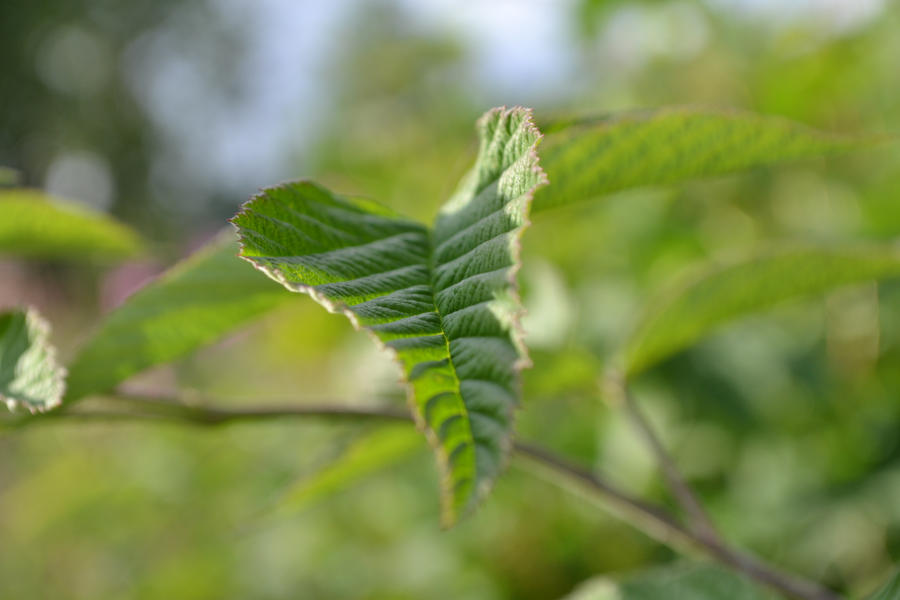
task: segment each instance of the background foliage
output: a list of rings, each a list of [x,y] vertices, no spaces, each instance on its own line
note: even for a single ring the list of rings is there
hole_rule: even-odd
[[[18,169],[25,183],[116,214],[153,242],[142,255],[131,240],[110,229],[110,250],[133,257],[119,264],[99,255],[87,263],[40,259],[0,261],[0,305],[36,304],[54,325],[53,340],[70,359],[101,313],[214,233],[255,188],[288,177],[313,176],[342,193],[366,195],[423,220],[430,219],[475,155],[471,124],[489,105],[533,105],[540,120],[574,108],[591,113],[675,104],[730,106],[792,118],[830,132],[898,131],[898,9],[894,3],[865,2],[852,9],[767,9],[768,4],[720,1],[504,3],[485,9],[417,8],[407,3],[347,2],[325,11],[316,3],[168,2],[6,3],[0,25],[4,69],[0,77],[0,163]],[[512,467],[478,514],[447,533],[437,530],[436,473],[426,445],[353,426],[290,422],[234,426],[203,431],[167,426],[54,423],[0,433],[0,597],[296,597],[486,598],[562,596],[597,573],[627,572],[674,559],[673,554],[592,506]],[[900,559],[900,376],[900,287],[861,284],[750,317],[651,368],[636,381],[635,392],[729,537],[787,567],[859,596],[873,589]],[[783,242],[885,242],[900,234],[896,148],[627,193],[538,215],[525,240],[523,282],[533,369],[526,372],[524,408],[518,415],[520,438],[535,439],[610,473],[624,486],[666,500],[651,461],[620,416],[599,402],[594,385],[604,357],[638,324],[645,302],[720,263],[735,262]],[[218,345],[128,382],[131,390],[162,395],[179,389],[241,405],[276,401],[403,404],[394,369],[338,316],[325,314],[307,298],[293,297],[275,312]],[[324,466],[346,453],[345,474]],[[527,41],[497,32],[535,29]],[[515,27],[490,27],[491,19],[511,19]],[[321,490],[343,489],[323,500]]]

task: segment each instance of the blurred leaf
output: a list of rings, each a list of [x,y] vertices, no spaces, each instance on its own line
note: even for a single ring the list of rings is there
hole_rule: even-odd
[[[18,183],[20,176],[19,172],[14,169],[8,167],[0,166],[0,185],[13,185]]]
[[[766,253],[738,263],[713,269],[673,292],[663,295],[650,305],[626,348],[626,369],[629,374],[637,373],[666,357],[690,345],[723,324],[751,313],[771,307],[784,300],[825,291],[839,286],[871,280],[900,276],[900,252],[896,246],[844,247],[811,246]]]
[[[534,211],[561,206],[632,187],[667,184],[698,177],[722,174],[758,166],[828,155],[873,144],[878,141],[875,137],[846,136],[824,133],[782,118],[734,111],[681,107],[673,107],[551,125],[540,151],[543,166],[552,184],[535,194]]]
[[[410,424],[385,426],[360,438],[346,448],[342,455],[313,475],[294,484],[285,494],[276,508],[277,513],[292,513],[301,511],[309,506],[350,486],[366,476],[398,462],[418,448],[422,443],[420,434]]]
[[[35,309],[10,311],[0,314],[0,401],[4,401],[11,412],[20,406],[33,413],[49,410],[60,403],[65,387],[65,370],[56,362],[56,351],[49,341],[49,326]]]
[[[143,247],[136,233],[103,213],[92,211],[78,205],[61,201],[33,189],[0,189],[0,252],[36,258],[48,258],[72,260],[87,260],[101,258],[125,258],[138,254]]]
[[[146,368],[168,362],[215,341],[223,335],[253,320],[285,301],[290,297],[237,257],[238,248],[232,232],[228,231],[189,258],[175,266],[131,297],[104,320],[99,328],[81,349],[70,368],[69,392],[64,400],[71,401],[90,394],[106,392],[122,381]]]
[[[574,592],[567,596],[565,600],[772,600],[774,596],[764,591],[742,576],[732,571],[716,565],[706,564],[685,565],[652,570],[620,582],[604,577],[592,579],[578,587]]]
[[[433,230],[402,218],[373,203],[339,197],[312,183],[302,182],[271,188],[251,200],[235,218],[244,244],[242,254],[291,290],[307,293],[331,311],[344,313],[356,327],[365,329],[392,352],[402,366],[410,388],[414,414],[435,449],[442,474],[443,520],[448,526],[485,496],[509,456],[520,369],[527,362],[518,324],[521,309],[513,278],[518,265],[518,240],[527,222],[527,212],[533,190],[545,180],[534,149],[541,135],[531,123],[531,111],[494,109],[477,122],[481,148],[475,165],[438,216]]]
[[[898,571],[890,578],[886,584],[872,595],[868,600],[900,600],[900,571]]]

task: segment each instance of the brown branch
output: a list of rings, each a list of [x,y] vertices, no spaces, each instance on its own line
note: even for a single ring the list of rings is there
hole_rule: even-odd
[[[603,380],[605,396],[610,404],[624,410],[644,440],[659,465],[668,486],[680,508],[686,513],[690,527],[690,539],[705,550],[707,554],[792,597],[814,600],[833,600],[839,598],[836,594],[814,582],[805,580],[780,571],[753,556],[742,552],[732,547],[722,538],[696,494],[681,474],[673,458],[629,391],[623,374],[618,369],[609,369]]]
[[[408,410],[383,407],[358,407],[329,404],[258,406],[247,408],[217,408],[204,405],[181,403],[176,399],[131,395],[116,395],[107,398],[118,403],[125,402],[155,416],[177,420],[185,420],[206,425],[220,425],[240,421],[268,420],[289,417],[353,420],[377,418],[383,420],[411,421]],[[69,414],[79,414],[73,411]]]
[[[609,503],[621,517],[656,540],[681,550],[694,548],[791,597],[803,600],[838,600],[839,596],[817,584],[783,572],[764,563],[755,557],[730,547],[720,540],[700,535],[684,526],[664,508],[634,497],[600,476],[546,449],[524,442],[517,442],[514,447],[517,455],[553,475],[576,485]],[[129,404],[137,410],[75,408],[59,410],[37,417],[29,417],[19,423],[64,421],[68,419],[87,420],[127,420],[141,422],[166,422],[211,426],[252,421],[287,418],[319,418],[357,420],[382,420],[412,422],[407,412],[389,408],[350,407],[329,405],[281,406],[228,409],[183,404],[173,400],[128,396],[108,398]]]
[[[606,375],[604,383],[606,396],[610,404],[623,409],[651,451],[677,503],[685,513],[694,532],[715,542],[721,543],[721,539],[711,519],[692,489],[680,473],[673,458],[669,453],[651,424],[627,389],[623,375],[616,370],[610,370]]]
[[[594,492],[634,519],[629,521],[660,542],[683,549],[695,548],[713,558],[790,597],[806,600],[840,600],[838,595],[816,583],[781,571],[751,555],[730,547],[720,540],[706,538],[685,527],[664,509],[645,502],[619,489],[598,475],[555,454],[539,447],[517,442],[515,448],[518,454],[545,466]]]
[[[663,507],[655,505],[633,496],[622,490],[595,472],[585,469],[550,451],[539,446],[517,441],[514,447],[517,455],[541,469],[562,487],[569,487],[574,484],[583,490],[600,497],[609,505],[613,513],[622,520],[630,523],[653,539],[684,552],[689,552],[697,549],[694,534],[683,525]]]
[[[666,449],[650,423],[631,395],[626,392],[624,405],[627,413],[637,429],[654,455],[666,480],[669,487],[678,503],[685,512],[696,534],[715,540],[720,539],[716,528],[711,519],[694,492],[679,471],[673,458]]]

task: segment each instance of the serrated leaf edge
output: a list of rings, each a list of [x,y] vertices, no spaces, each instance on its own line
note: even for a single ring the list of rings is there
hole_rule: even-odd
[[[414,392],[395,350],[380,340],[374,332],[367,329],[345,303],[331,301],[312,286],[288,281],[280,269],[276,267],[259,265],[250,257],[244,255],[245,244],[239,239],[239,257],[291,291],[306,294],[331,313],[345,315],[355,330],[367,333],[380,350],[386,351],[400,371],[400,382],[406,389],[408,407],[418,430],[423,434],[437,457],[441,492],[441,526],[448,529],[462,516],[473,511],[490,492],[493,480],[483,482],[475,491],[459,516],[453,505],[452,472],[447,454],[436,434],[429,427],[415,405]],[[521,238],[527,228],[531,225],[530,212],[534,194],[540,187],[549,184],[549,179],[541,166],[537,148],[544,136],[535,124],[532,110],[521,106],[492,108],[477,120],[476,129],[499,113],[525,112],[523,126],[535,136],[535,142],[529,147],[528,156],[534,161],[533,172],[540,174],[540,180],[523,197],[523,223],[512,231],[510,249],[513,261],[507,279],[510,285],[509,292],[517,308],[510,316],[510,328],[511,338],[519,357],[513,365],[518,397],[521,397],[521,370],[532,366],[524,340],[525,332],[520,322],[525,313],[520,297],[517,275],[521,267]],[[246,212],[254,201],[264,198],[268,190],[287,186],[292,183],[307,183],[318,186],[315,182],[306,177],[292,182],[284,182],[260,191],[242,204],[237,214],[229,222],[238,230],[235,219]],[[503,460],[500,471],[507,467],[515,433],[513,426],[509,435],[501,441]],[[430,238],[432,228],[422,224],[427,230]],[[453,362],[448,348],[448,355],[451,366]]]
[[[55,384],[59,386],[60,392],[57,398],[42,406],[37,406],[11,398],[0,392],[0,402],[4,403],[9,411],[15,413],[19,408],[23,408],[33,415],[47,412],[61,405],[65,392],[68,370],[58,362],[56,348],[50,342],[50,333],[51,329],[48,321],[41,316],[35,308],[28,307],[24,309],[27,329],[35,332],[35,344],[42,347],[46,354],[46,360],[52,364],[53,378]]]

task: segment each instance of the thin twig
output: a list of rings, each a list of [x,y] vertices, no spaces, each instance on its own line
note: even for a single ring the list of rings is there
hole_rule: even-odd
[[[408,411],[386,407],[359,407],[328,404],[257,406],[246,408],[219,408],[195,404],[181,403],[168,398],[162,398],[132,395],[122,396],[117,395],[107,398],[119,402],[123,401],[149,412],[210,425],[226,424],[234,421],[267,420],[285,417],[322,418],[354,420],[372,418],[405,421],[411,421]]]
[[[752,577],[793,597],[809,599],[828,600],[839,598],[833,592],[811,581],[804,580],[780,571],[764,563],[755,557],[731,547],[720,534],[693,490],[681,474],[672,456],[667,450],[652,425],[629,392],[623,375],[618,369],[609,369],[603,380],[605,394],[610,404],[624,410],[652,452],[677,503],[687,516],[692,540],[719,561],[732,566]]]
[[[592,495],[601,497],[617,517],[631,524],[659,542],[683,552],[696,551],[696,541],[693,534],[662,506],[655,505],[633,496],[617,487],[598,473],[585,469],[550,451],[536,445],[518,441],[514,447],[518,456],[541,469],[555,484],[570,489],[572,484]]]
[[[514,449],[519,456],[596,495],[612,505],[627,521],[662,543],[681,549],[697,548],[710,556],[791,597],[803,600],[840,600],[837,595],[815,583],[783,572],[764,563],[755,557],[732,548],[719,540],[700,535],[684,526],[666,510],[629,494],[595,473],[575,464],[551,451],[529,443],[517,442]],[[307,406],[282,406],[230,409],[195,406],[155,398],[115,397],[133,406],[138,410],[76,408],[55,411],[33,419],[28,417],[27,423],[62,421],[67,419],[88,420],[128,420],[140,422],[167,422],[208,426],[263,420],[297,417],[305,418],[318,417],[333,419],[364,420],[374,419],[407,422],[413,421],[406,412],[390,408],[349,407],[329,405]]]
[[[260,406],[249,408],[237,408],[229,409],[184,403],[175,398],[165,398],[123,394],[97,397],[115,403],[99,408],[84,407],[83,403],[71,408],[67,407],[41,414],[31,415],[0,421],[0,428],[5,427],[10,429],[71,419],[90,421],[147,421],[187,423],[208,426],[224,425],[236,422],[261,421],[288,418],[326,418],[330,420],[352,420],[369,419],[411,421],[408,411],[390,408],[341,406],[336,404]],[[125,410],[118,407],[123,404],[133,407]]]
[[[288,418],[323,418],[355,421],[368,419],[391,420],[405,422],[411,422],[408,412],[387,408],[348,407],[325,405],[258,407],[254,408],[227,409],[182,405],[166,405],[166,410],[148,407],[134,411],[109,409],[98,410],[80,409],[53,412],[35,418],[42,419],[49,417],[70,418],[89,420],[126,420],[132,418],[174,422],[188,422],[194,424],[208,426],[224,425],[237,422],[261,421]]]
[[[540,447],[519,443],[515,447],[518,454],[545,465],[554,471],[583,486],[610,502],[627,514],[638,518],[628,521],[636,526],[640,525],[643,532],[668,545],[674,545],[681,549],[686,545],[699,549],[711,557],[744,573],[754,579],[790,597],[806,600],[840,600],[838,595],[814,582],[783,572],[751,555],[730,547],[723,542],[701,536],[681,524],[664,509],[645,502],[628,494],[592,472]]]
[[[713,539],[718,539],[719,535],[716,528],[711,519],[694,492],[679,471],[672,457],[665,448],[652,426],[632,396],[626,392],[625,409],[637,429],[641,434],[655,456],[662,472],[676,500],[685,512],[691,525],[697,534]]]
[[[656,460],[669,488],[678,504],[687,516],[689,524],[695,533],[721,545],[722,541],[710,517],[692,489],[680,473],[671,454],[667,451],[659,436],[633,397],[628,391],[622,373],[611,369],[605,376],[605,392],[611,403],[622,408],[628,416],[644,440]]]

